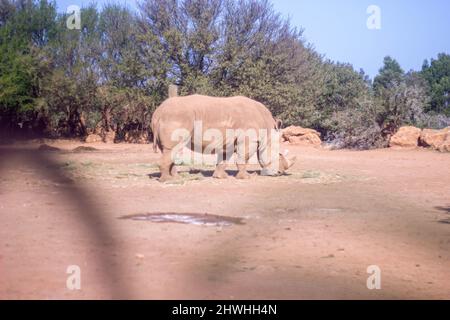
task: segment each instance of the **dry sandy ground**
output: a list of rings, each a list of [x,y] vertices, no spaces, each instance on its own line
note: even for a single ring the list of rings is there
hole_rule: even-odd
[[[257,176],[248,181],[211,179],[211,167],[201,172],[183,173],[183,179],[174,184],[160,184],[156,178],[158,154],[154,154],[150,145],[115,145],[93,144],[98,152],[51,152],[54,163],[40,163],[45,159],[35,152],[21,156],[3,152],[0,170],[0,299],[98,299],[121,298],[156,299],[404,299],[450,299],[450,155],[426,150],[329,151],[321,149],[288,147],[299,159],[288,176],[274,178]],[[118,218],[126,215],[170,212],[208,214],[243,218],[243,224],[217,226],[126,220]],[[66,287],[67,267],[75,264],[81,269],[81,290],[70,290]],[[381,290],[369,290],[366,284],[369,265],[379,266],[381,273]],[[84,144],[74,141],[56,141],[50,143],[67,151]],[[15,150],[35,149],[37,144],[7,146]]]

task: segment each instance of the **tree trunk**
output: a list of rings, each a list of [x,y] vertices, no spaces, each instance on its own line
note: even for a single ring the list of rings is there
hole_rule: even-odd
[[[102,115],[104,123],[104,129],[106,132],[110,131],[111,127],[111,108],[108,106],[104,107],[104,108],[102,112]]]

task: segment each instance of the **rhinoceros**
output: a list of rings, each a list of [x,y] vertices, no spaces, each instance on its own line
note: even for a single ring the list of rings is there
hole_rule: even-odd
[[[279,152],[279,133],[282,122],[274,119],[270,111],[262,104],[254,100],[242,96],[222,98],[197,95],[179,97],[173,97],[166,100],[156,109],[152,117],[153,147],[156,153],[160,148],[162,155],[159,165],[161,173],[160,181],[163,182],[175,178],[177,174],[174,154],[182,147],[187,147],[194,151],[202,153],[207,150],[217,155],[217,165],[212,177],[225,180],[228,176],[225,169],[234,152],[238,159],[237,163],[238,172],[235,178],[242,179],[248,179],[251,175],[247,172],[246,167],[250,158],[257,154],[258,163],[262,167],[261,174],[275,176],[283,173],[295,163],[295,157],[288,159]]]

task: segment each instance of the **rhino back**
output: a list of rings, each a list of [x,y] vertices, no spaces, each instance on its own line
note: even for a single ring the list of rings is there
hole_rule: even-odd
[[[224,128],[243,129],[253,128],[258,129],[264,128],[271,129],[274,127],[274,120],[269,110],[263,105],[251,99],[244,97],[237,97],[221,98],[197,95],[169,98],[156,110],[152,121],[159,121],[176,123],[183,126],[189,130],[193,127],[193,121],[202,121],[203,128],[215,128],[220,129]]]

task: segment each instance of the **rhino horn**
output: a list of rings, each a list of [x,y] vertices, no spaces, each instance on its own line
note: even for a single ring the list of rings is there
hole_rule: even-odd
[[[289,159],[287,159],[287,166],[286,170],[293,166],[295,163],[297,159],[295,155],[294,157],[292,157]]]

